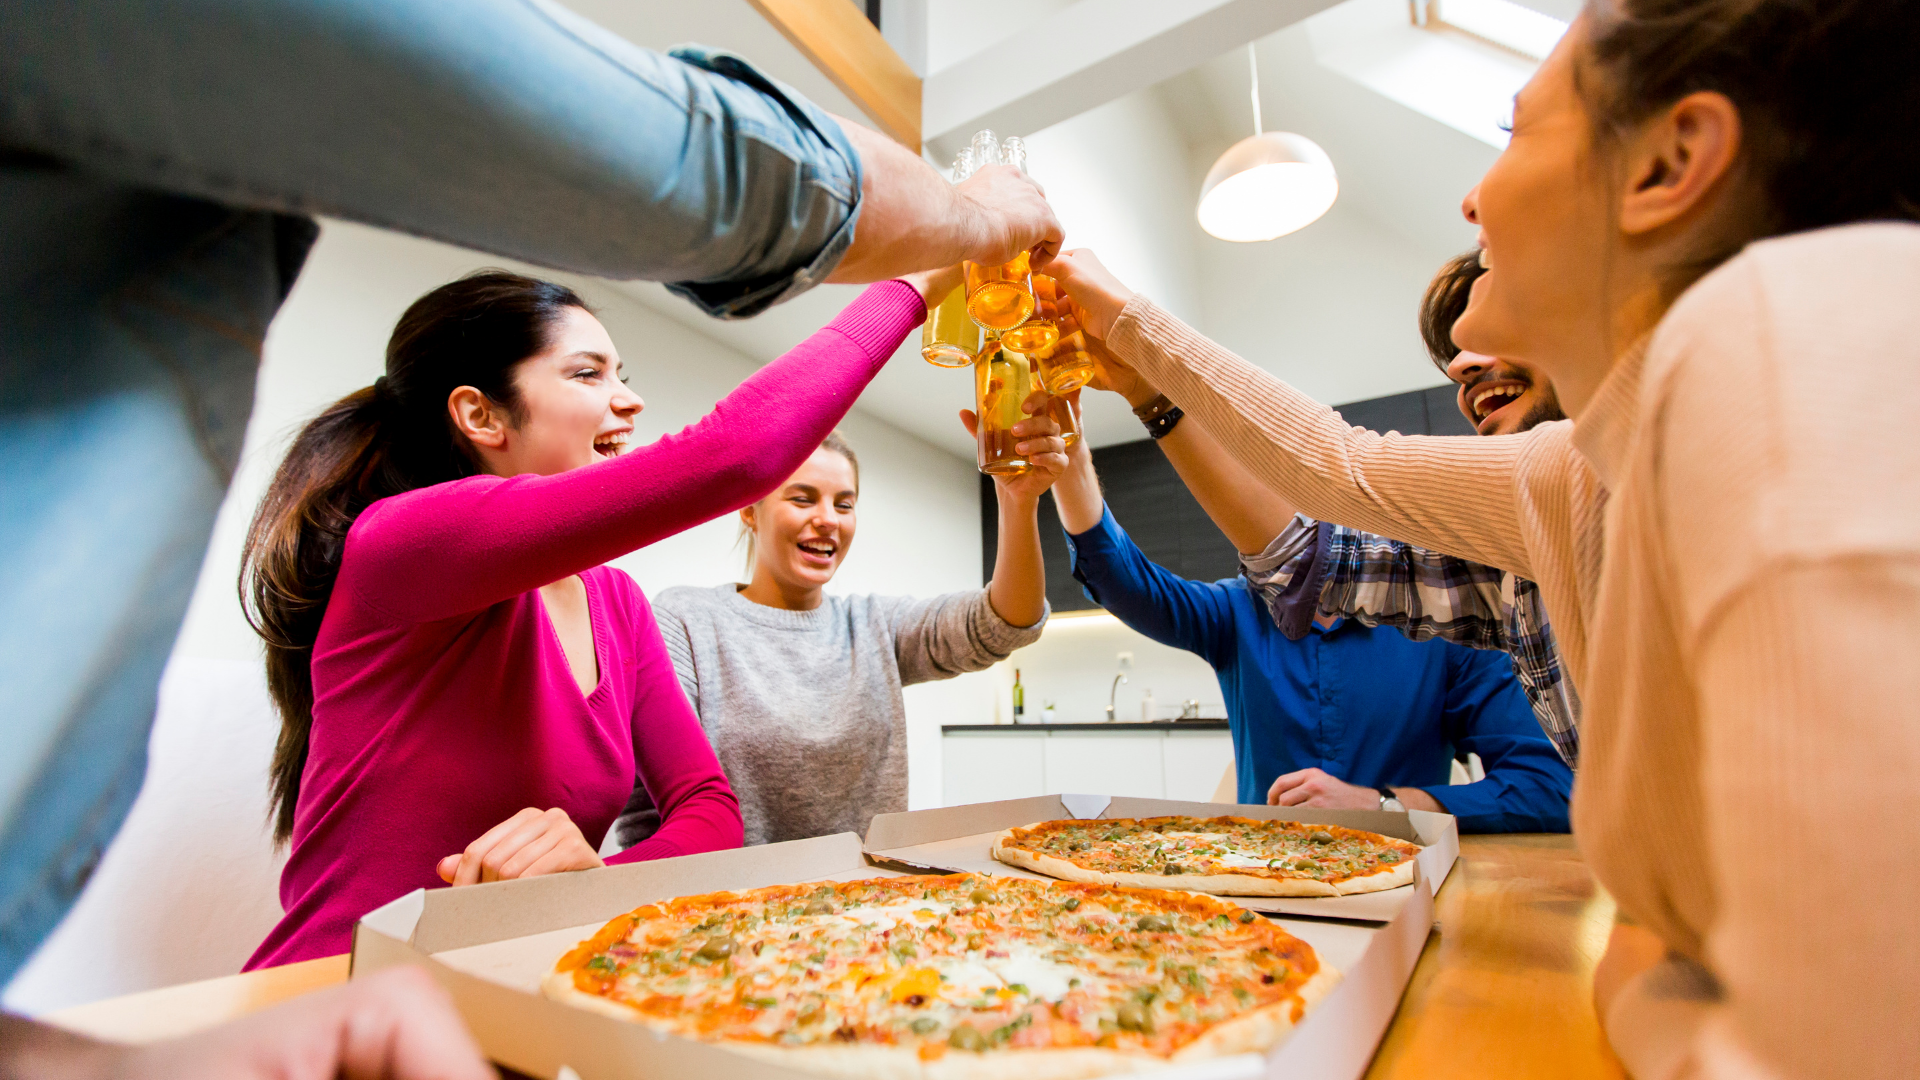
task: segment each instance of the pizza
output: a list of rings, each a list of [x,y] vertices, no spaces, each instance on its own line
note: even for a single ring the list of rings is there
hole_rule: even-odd
[[[1210,818],[1171,816],[1137,819],[1048,821],[1005,831],[996,841],[991,854],[1001,862],[1065,880],[1145,887],[1169,887],[1215,894],[1262,896],[1332,896],[1385,890],[1412,883],[1412,865],[1420,846],[1379,834],[1335,826],[1223,816]]]
[[[1309,945],[1248,909],[1199,893],[956,874],[792,885],[688,897],[649,904],[616,918],[561,958],[542,984],[546,996],[687,1038],[707,1041],[803,1070],[849,1078],[1070,1080],[1269,1048],[1339,979]]]

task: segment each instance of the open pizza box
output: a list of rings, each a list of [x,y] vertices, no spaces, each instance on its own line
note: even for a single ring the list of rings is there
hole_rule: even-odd
[[[877,865],[909,872],[966,872],[1032,878],[1045,876],[996,861],[990,853],[995,840],[1006,829],[1052,820],[1136,818],[1169,815],[1228,816],[1334,825],[1369,831],[1424,845],[1416,861],[1431,894],[1437,892],[1459,855],[1457,820],[1449,815],[1421,811],[1335,810],[1192,802],[1098,795],[1063,794],[875,816],[867,834],[867,854]],[[1385,922],[1394,919],[1414,889],[1412,885],[1380,892],[1331,897],[1230,897],[1236,903],[1266,913]]]
[[[463,888],[415,891],[364,916],[355,926],[351,963],[355,978],[401,963],[422,966],[446,989],[484,1051],[495,1062],[531,1076],[557,1080],[565,1070],[583,1080],[799,1080],[810,1075],[546,999],[537,988],[558,957],[614,917],[642,904],[678,896],[800,882],[899,876],[867,863],[859,837],[847,834]],[[1385,926],[1342,921],[1282,920],[1287,930],[1306,941],[1345,977],[1286,1039],[1267,1054],[1243,1054],[1132,1075],[1162,1080],[1358,1080],[1393,1014],[1433,921],[1433,902],[1416,869],[1416,902],[1407,902]]]

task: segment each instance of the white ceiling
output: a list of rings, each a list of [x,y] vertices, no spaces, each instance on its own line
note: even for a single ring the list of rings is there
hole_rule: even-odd
[[[1220,151],[1252,132],[1244,42],[1220,42],[1221,54],[1177,76],[1041,132],[1024,133],[1033,149],[1033,172],[1049,189],[1074,246],[1092,246],[1126,280],[1230,348],[1320,399],[1335,403],[1438,384],[1414,330],[1415,307],[1426,278],[1445,258],[1471,245],[1474,231],[1459,216],[1459,202],[1498,152],[1493,147],[1360,84],[1316,60],[1311,27],[1305,21],[1259,40],[1264,126],[1307,134],[1327,150],[1340,174],[1341,196],[1333,212],[1301,232],[1266,244],[1235,245],[1208,237],[1192,222],[1199,181]],[[854,116],[853,106],[744,0],[568,0],[571,6],[639,44],[660,49],[689,40],[736,51],[838,114]],[[931,72],[1007,43],[1008,63],[1030,62],[1036,52],[1020,28],[1071,6],[1071,0],[886,0],[888,12],[924,2],[925,64]],[[920,362],[914,339],[862,397],[859,408],[956,454],[972,455],[972,445],[954,416],[972,397],[969,377]],[[858,290],[826,285],[750,321],[710,321],[654,284],[623,283],[617,287],[648,306],[763,363],[827,322]],[[1095,445],[1140,438],[1141,432],[1117,400],[1088,401],[1088,433]],[[1579,0],[1527,0],[1528,6],[1568,19]]]

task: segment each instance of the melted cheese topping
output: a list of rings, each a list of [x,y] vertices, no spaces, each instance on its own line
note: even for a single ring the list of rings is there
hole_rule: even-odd
[[[615,921],[561,960],[556,970],[572,973],[574,988],[625,1003],[650,1023],[692,1037],[799,1045],[853,1043],[914,1046],[925,1060],[953,1051],[986,1053],[1009,1047],[1099,1046],[1164,1056],[1225,1019],[1296,995],[1319,966],[1310,948],[1253,913],[1214,898],[1150,890],[956,875],[767,889],[651,904]]]

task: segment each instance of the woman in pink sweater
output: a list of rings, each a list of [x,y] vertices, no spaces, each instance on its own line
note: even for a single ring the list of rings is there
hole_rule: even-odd
[[[292,842],[280,886],[285,916],[248,961],[248,969],[346,952],[357,917],[413,889],[598,867],[597,847],[637,780],[653,795],[664,823],[648,840],[614,858],[629,862],[739,846],[743,829],[736,799],[679,687],[646,600],[632,579],[603,562],[759,499],[807,458],[925,313],[925,296],[952,286],[944,273],[874,285],[824,329],[745,381],[699,423],[642,448],[624,450],[643,401],[623,384],[620,359],[604,328],[568,288],[491,270],[433,290],[404,313],[389,343],[385,377],[328,408],[301,432],[262,503],[249,534],[242,577],[254,624],[268,644],[269,683],[284,724],[271,768],[276,840]]]

